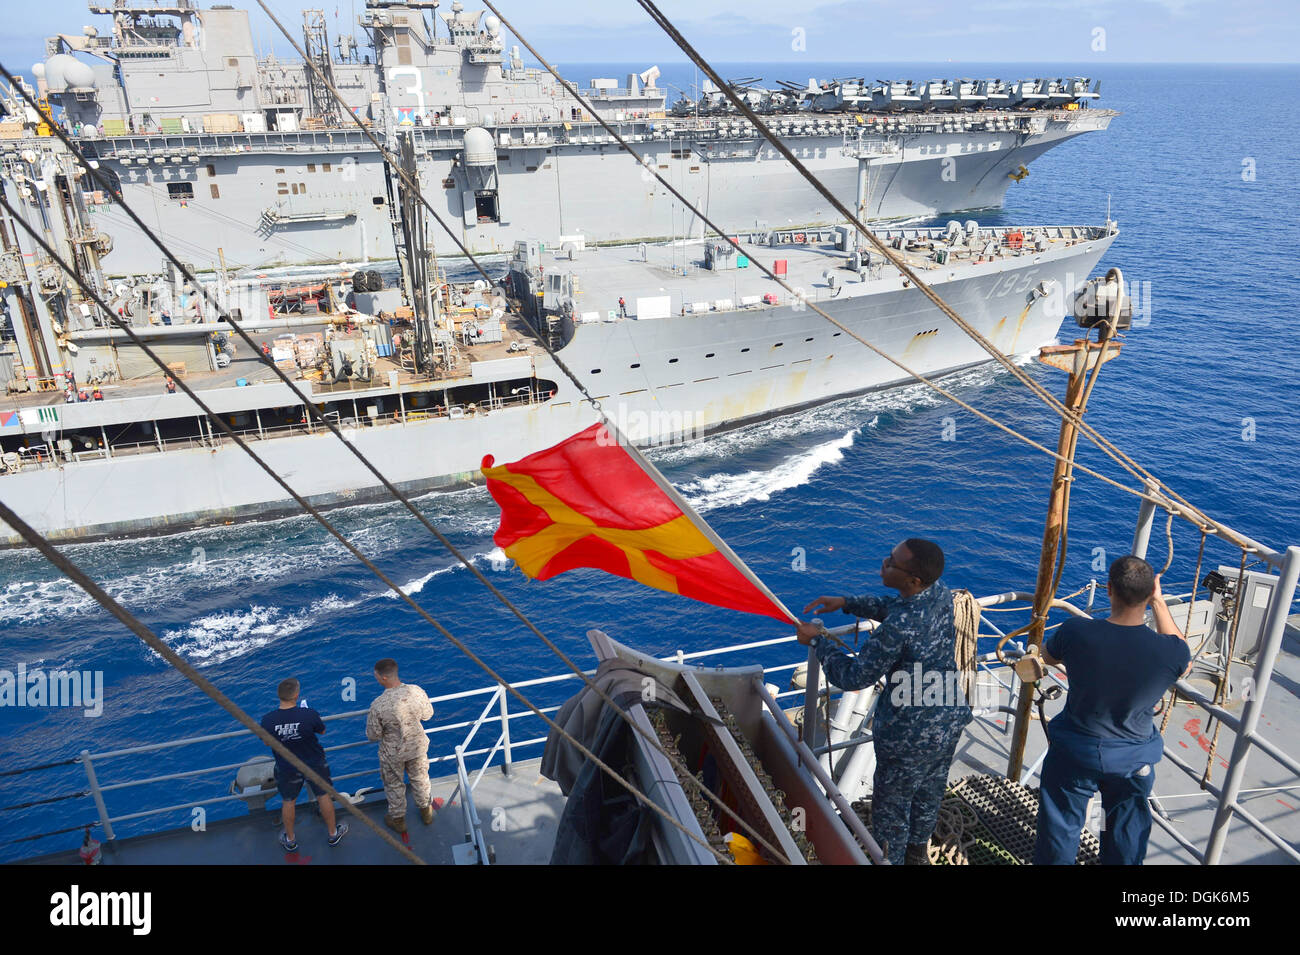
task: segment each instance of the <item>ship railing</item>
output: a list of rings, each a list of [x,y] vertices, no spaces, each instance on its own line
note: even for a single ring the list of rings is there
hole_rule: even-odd
[[[1300,761],[1257,732],[1267,692],[1273,681],[1274,669],[1297,597],[1297,583],[1300,578],[1300,547],[1292,546],[1281,552],[1216,524],[1204,526],[1204,533],[1239,547],[1243,541],[1252,556],[1277,572],[1248,685],[1252,691],[1244,700],[1241,715],[1234,714],[1183,679],[1177,681],[1177,699],[1164,705],[1190,704],[1235,733],[1224,782],[1220,787],[1208,781],[1208,771],[1198,771],[1180,756],[1167,738],[1164,743],[1164,757],[1215,799],[1214,818],[1203,848],[1191,843],[1164,810],[1158,796],[1151,796],[1151,819],[1197,863],[1211,865],[1220,863],[1232,820],[1238,817],[1291,860],[1300,863],[1300,851],[1240,803],[1241,786],[1248,757],[1257,748],[1300,780]],[[818,688],[819,670],[815,656],[809,651],[804,693],[803,725],[816,727],[821,697],[830,697]],[[1156,509],[1154,501],[1144,497],[1139,513],[1132,553],[1145,558]],[[1015,678],[1002,679],[995,674],[996,681],[1009,695],[1009,703],[992,709],[1015,715],[1020,692],[1035,692]],[[978,599],[982,609],[1013,602],[1033,603],[1033,593],[1010,592]],[[1096,585],[1091,584],[1088,609],[1077,608],[1067,600],[1052,604],[1074,616],[1089,617]],[[1024,769],[1019,781],[1023,785],[1040,773],[1047,751],[1045,746],[1038,759]],[[822,755],[870,740],[869,733],[835,746],[829,744],[816,749]],[[992,672],[1003,665],[996,655],[985,654],[978,659],[981,673]],[[1023,642],[1008,642],[1003,652],[1009,662],[1026,652]],[[980,625],[1003,639],[1008,633],[981,615]],[[1065,690],[1067,685],[1050,669],[1044,679]],[[840,637],[855,632],[852,625],[829,631]],[[1175,595],[1175,600],[1185,603],[1194,593]],[[1279,791],[1293,787],[1279,784],[1263,789]],[[1185,629],[1189,628],[1193,608],[1189,606]]]
[[[251,763],[271,763],[272,757],[261,750],[240,759],[179,771],[109,781],[103,771],[103,762],[134,757],[143,757],[234,740],[255,740],[246,728],[223,732],[95,752],[83,748],[76,757],[3,773],[8,777],[24,776],[71,764],[80,764],[86,775],[86,788],[0,808],[1,812],[87,799],[94,803],[94,818],[13,841],[23,843],[98,826],[106,841],[117,839],[115,824],[189,812],[192,819],[206,818],[207,810],[242,801],[250,807],[275,795],[274,789],[234,792],[234,788],[160,806],[113,813],[105,796],[178,781],[196,781],[211,774],[236,772]],[[466,767],[466,781],[456,790],[468,800],[488,769],[495,764],[510,773],[520,751],[534,752],[546,742],[546,734],[521,738],[515,721],[539,719],[532,711],[510,711],[508,691],[497,685],[429,697],[436,708],[480,698],[487,699],[477,718],[429,727],[425,732],[435,744],[454,738],[460,741],[435,748],[429,759],[432,770],[445,763]],[[793,643],[794,635],[688,653],[680,649],[663,659],[683,662],[745,653],[748,663],[754,650]],[[323,748],[329,758],[376,744],[364,738],[365,710],[354,710],[321,717],[328,725],[341,721],[357,723],[363,737]],[[512,684],[533,699],[541,688],[558,687],[565,690],[578,679],[572,672],[526,680]],[[331,775],[334,784],[379,780],[376,765]],[[492,741],[475,744],[481,729],[496,733]],[[559,702],[538,706],[541,713],[552,714],[561,707]],[[470,779],[469,761],[476,757],[485,757]],[[792,671],[797,664],[779,665],[768,672]],[[366,785],[357,791],[358,795],[373,788]],[[778,694],[783,698],[802,691]]]
[[[103,774],[103,762],[127,758],[148,756],[234,740],[254,740],[248,729],[236,730],[95,752],[84,749],[74,758],[5,774],[13,777],[79,762],[87,777],[85,789],[0,808],[0,812],[89,798],[94,806],[94,818],[18,840],[26,842],[98,826],[107,842],[117,838],[117,824],[182,813],[207,820],[207,811],[242,802],[251,809],[275,795],[274,789],[237,792],[232,784],[226,792],[209,792],[180,802],[114,813],[105,797],[181,781],[196,782],[212,774],[237,772],[251,763],[271,763],[272,757],[260,749],[239,759],[191,769],[109,781]],[[532,711],[511,711],[508,690],[498,685],[429,697],[437,710],[484,698],[477,717],[430,727],[426,731],[435,747],[430,756],[431,771],[447,763],[457,777],[456,790],[467,820],[477,819],[477,812],[465,806],[489,768],[496,764],[508,775],[522,750],[531,755],[548,740],[546,734],[529,736],[521,733],[517,721],[539,719]],[[719,663],[727,657],[740,657],[736,662],[751,663],[757,653],[779,651],[797,643],[793,634],[691,652],[679,649],[661,659],[678,663]],[[364,737],[364,723],[368,710],[355,710],[323,716],[325,723],[358,723],[362,738],[323,747],[333,766],[338,756],[376,745]],[[569,672],[514,683],[532,700],[554,688],[567,692],[578,677]],[[332,773],[332,782],[343,792],[342,784],[378,780],[377,766]],[[806,697],[806,690],[793,687],[789,689],[768,688],[775,700],[793,703]],[[765,668],[765,678],[794,673],[803,664],[782,662]],[[1005,594],[981,599],[991,605],[1027,595]],[[549,715],[560,709],[560,702],[545,702],[538,710]],[[843,636],[853,630],[851,625],[832,631]],[[466,824],[469,841],[475,841],[473,825]],[[494,739],[478,742],[482,732],[494,734]],[[996,662],[985,659],[981,669],[992,669]],[[839,694],[820,693],[828,702]],[[373,786],[361,786],[356,795],[369,791]],[[138,805],[140,797],[132,793],[132,803]]]
[[[1219,862],[1230,821],[1238,817],[1285,854],[1300,862],[1296,849],[1238,802],[1246,759],[1255,747],[1300,777],[1300,762],[1256,731],[1300,578],[1300,546],[1279,552],[1252,541],[1255,556],[1279,571],[1251,678],[1254,690],[1241,715],[1232,714],[1183,680],[1178,685],[1180,696],[1236,733],[1224,784],[1210,785],[1166,743],[1165,756],[1216,798],[1215,819],[1204,850],[1192,844],[1165,815],[1157,797],[1153,797],[1153,821],[1198,862],[1212,864]],[[112,815],[104,795],[240,769],[251,762],[270,762],[271,757],[260,751],[250,759],[112,782],[101,781],[101,762],[253,736],[242,729],[92,753],[84,748],[76,758],[4,773],[11,778],[80,762],[86,775],[88,788],[0,808],[0,812],[87,798],[94,803],[96,819],[17,840],[27,842],[98,825],[107,840],[116,838],[114,824],[245,801],[250,807],[275,795],[274,790],[205,795],[182,802]],[[457,793],[468,803],[487,770],[495,764],[509,775],[520,751],[532,752],[547,741],[546,734],[520,738],[517,720],[538,720],[532,711],[511,711],[508,692],[501,684],[430,697],[436,708],[484,699],[477,717],[430,727],[425,732],[435,744],[465,734],[446,751],[445,745],[429,757],[431,768],[444,763],[456,763]],[[1006,667],[1026,650],[1022,643],[1009,641],[1002,651],[1008,663],[989,651],[977,657],[977,678],[1006,692],[1009,703],[975,710],[977,718],[1001,723],[1004,735],[1011,730],[1001,715],[1015,712],[1019,693],[1026,691]],[[776,701],[802,697],[804,726],[818,726],[817,707],[830,705],[840,692],[820,685],[814,656],[806,663],[778,663],[764,668],[765,679],[807,667],[805,686],[770,693]],[[679,663],[707,661],[720,665],[723,658],[740,656],[744,663],[796,643],[794,634],[691,652],[680,649],[661,659]],[[514,683],[533,700],[570,688],[577,677],[570,672]],[[1016,603],[1032,604],[1032,593],[1011,591],[977,598],[983,610]],[[812,739],[818,757],[871,740],[869,732],[836,742],[818,740]],[[1072,616],[1089,618],[1096,592],[1096,581],[1087,586],[1088,603],[1082,608],[1065,599],[1054,605]],[[980,621],[980,637],[1001,639],[1012,629],[996,625],[985,612]],[[376,766],[335,774],[334,783],[376,779]],[[327,755],[371,747],[375,744],[363,738],[325,747]],[[363,725],[367,710],[354,710],[322,717],[326,722],[353,721]],[[1023,785],[1039,773],[1046,748],[1019,779]],[[829,631],[840,638],[857,639],[852,623]],[[560,704],[542,700],[541,713],[555,713]],[[1140,532],[1133,550],[1145,553],[1145,539]],[[477,743],[481,732],[496,733],[491,742]],[[1150,515],[1143,514],[1138,524],[1150,532]],[[1046,679],[1064,688],[1058,675],[1050,671]],[[462,809],[469,821],[478,819],[471,807]],[[471,777],[471,759],[484,757]],[[467,832],[476,845],[475,830],[472,824]]]
[[[21,470],[60,468],[68,457],[75,462],[108,459],[118,456],[129,456],[190,450],[208,450],[232,443],[230,439],[214,430],[209,434],[148,440],[136,442],[113,442],[109,445],[65,453],[60,451],[53,455],[49,446],[44,444],[17,449],[22,458]],[[452,417],[448,407],[408,408],[403,409],[391,410],[372,417],[358,410],[351,416],[344,417],[338,412],[329,412],[326,416],[335,424],[344,429],[388,427],[439,417]],[[300,422],[231,429],[246,441],[266,440],[314,433],[320,426]],[[515,395],[504,395],[485,400],[476,406],[474,414],[483,414],[539,403],[543,399],[529,391]],[[350,390],[370,389],[373,384],[363,384],[354,389],[341,389],[336,392],[317,392],[318,397],[345,397]],[[466,410],[464,417],[473,417]]]

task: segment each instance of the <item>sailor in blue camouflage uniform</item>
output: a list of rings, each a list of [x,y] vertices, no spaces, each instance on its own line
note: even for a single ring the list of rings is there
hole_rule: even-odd
[[[853,657],[841,650],[812,623],[799,624],[799,642],[812,645],[829,682],[845,690],[863,689],[889,676],[876,707],[873,726],[876,759],[872,803],[872,831],[893,864],[929,864],[927,851],[959,737],[973,717],[956,671],[953,592],[940,579],[944,561],[942,550],[932,542],[914,537],[897,545],[881,566],[883,585],[899,591],[899,597],[821,597],[809,604],[804,613],[836,611],[881,622],[863,648]]]

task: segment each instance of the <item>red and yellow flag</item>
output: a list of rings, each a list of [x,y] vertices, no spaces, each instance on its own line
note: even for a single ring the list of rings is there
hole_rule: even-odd
[[[481,463],[489,491],[502,509],[501,523],[493,539],[529,578],[544,580],[578,567],[596,568],[658,589],[715,605],[774,618],[790,624],[795,619],[660,476],[632,449],[621,446],[599,423],[549,448],[512,463],[496,466],[490,454]]]

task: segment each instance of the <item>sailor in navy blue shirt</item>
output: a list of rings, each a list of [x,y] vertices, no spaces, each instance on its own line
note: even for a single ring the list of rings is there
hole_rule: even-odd
[[[861,651],[852,657],[835,647],[814,624],[799,624],[799,642],[812,643],[829,682],[846,690],[863,689],[888,676],[888,685],[878,698],[872,728],[876,760],[872,797],[872,833],[886,850],[892,864],[929,864],[928,849],[959,738],[973,717],[956,672],[953,592],[939,579],[943,569],[943,551],[931,541],[913,538],[898,544],[881,565],[881,582],[900,593],[897,597],[822,597],[808,605],[804,612],[837,611],[881,622]]]
[[[327,730],[317,711],[299,703],[300,684],[298,680],[291,678],[280,682],[277,691],[279,707],[262,717],[261,726],[327,782],[332,782],[323,747],[317,738]],[[321,816],[328,829],[330,847],[337,846],[348,829],[347,822],[336,822],[333,801],[316,783],[308,780],[290,763],[274,750],[277,790],[281,796],[284,829],[279,841],[286,851],[296,851],[295,827],[296,801],[306,781],[317,798]]]
[[[1138,865],[1144,860],[1151,824],[1148,800],[1154,781],[1154,768],[1163,755],[1163,740],[1154,722],[1153,708],[1164,694],[1189,668],[1190,650],[1163,600],[1158,578],[1146,561],[1130,555],[1113,562],[1109,572],[1110,615],[1106,620],[1069,619],[1044,641],[1041,657],[1047,665],[1064,665],[1070,681],[1065,707],[1049,724],[1049,749],[1042,768],[1035,864],[1074,865],[1089,800],[1099,790],[1106,819],[1101,835],[1101,864]],[[1145,626],[1145,607],[1152,606],[1157,630]]]

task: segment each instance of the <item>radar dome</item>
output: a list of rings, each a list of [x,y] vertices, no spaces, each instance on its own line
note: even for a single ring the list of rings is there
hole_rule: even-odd
[[[62,92],[68,86],[66,72],[70,66],[74,69],[82,64],[69,54],[57,54],[46,60],[46,80],[50,90],[54,92]]]
[[[500,20],[494,15],[489,15],[484,22],[485,27],[489,35],[496,37],[499,34],[501,26]]]
[[[74,58],[64,69],[65,81],[69,89],[81,89],[93,87],[95,81],[93,69],[90,65]]]
[[[485,129],[481,127],[474,127],[467,130],[464,137],[465,164],[474,166],[494,165],[496,160],[495,143],[491,134]]]
[[[39,80],[45,77],[46,73],[46,69],[44,63],[39,62],[32,65],[31,70],[33,77]]]

